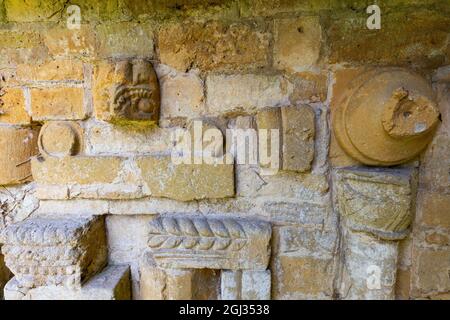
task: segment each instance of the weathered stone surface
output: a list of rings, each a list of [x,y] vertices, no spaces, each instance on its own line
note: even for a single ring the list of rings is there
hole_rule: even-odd
[[[0,103],[0,123],[24,125],[30,124],[31,118],[26,110],[25,103],[25,98],[24,91],[20,88],[5,88],[2,91],[5,93],[1,96]]]
[[[2,231],[0,242],[3,243],[2,252],[5,256],[6,265],[14,274],[18,287],[31,288],[49,285],[60,285],[72,288],[80,288],[84,282],[102,269],[106,263],[107,255],[107,248],[104,221],[103,217],[56,219],[58,218],[40,218],[28,219],[22,222],[10,225]]]
[[[259,152],[258,156],[259,164],[262,168],[274,167],[278,169],[282,166],[281,160],[282,154],[282,121],[280,108],[267,108],[265,109],[259,110],[255,117],[256,126],[258,131],[258,142]],[[266,131],[266,135],[262,134],[262,130]]]
[[[217,270],[201,269],[163,269],[156,266],[151,260],[145,261],[140,265],[140,298],[144,300],[210,300],[218,298],[217,288],[218,274]]]
[[[78,80],[80,81],[84,79],[83,63],[79,60],[71,59],[59,59],[37,65],[35,63],[31,64],[18,64],[16,74],[17,79],[24,81],[30,80],[37,81],[50,81],[73,80]]]
[[[317,65],[319,58],[322,40],[321,29],[319,22],[319,17],[311,16],[306,17],[282,19],[275,20],[274,25],[274,64],[276,68],[293,72],[297,72],[312,69]]]
[[[2,169],[0,172],[0,185],[16,184],[30,181],[31,176],[29,158],[38,153],[37,147],[38,129],[32,128],[27,128],[5,127],[1,126],[0,129],[0,153],[0,166]]]
[[[274,106],[284,106],[289,105],[289,95],[292,93],[293,87],[285,78],[278,76],[243,74],[245,75],[214,75],[208,76],[206,80],[207,100],[207,106],[212,114],[243,113],[250,113],[262,108]]]
[[[314,110],[310,106],[304,105],[300,107],[293,106],[281,108],[282,127],[283,133],[282,139],[283,143],[282,151],[283,166],[283,170],[289,170],[303,172],[310,170],[314,155],[315,118]]]
[[[429,249],[415,248],[413,252],[413,260],[412,278],[411,282],[412,286],[412,297],[422,297],[433,294],[440,293],[445,293],[450,291],[450,279],[449,275],[450,257],[450,251],[447,246],[446,248],[431,250]]]
[[[50,285],[37,287],[24,292],[15,278],[11,279],[5,287],[5,299],[8,300],[131,300],[130,279],[130,273],[129,266],[108,266],[100,273],[91,278],[79,289],[73,289],[62,286]]]
[[[269,241],[271,237],[271,229],[270,224],[258,221],[224,218],[168,218],[159,217],[150,222],[148,245],[156,262],[160,266],[174,268],[244,269],[265,270],[267,266],[270,253]]]
[[[95,31],[96,31],[98,47],[97,50],[97,55],[102,58],[117,57],[131,57],[152,58],[154,53],[153,34],[153,29],[150,23],[118,22],[108,22],[97,25]]]
[[[68,87],[66,88],[35,88],[31,89],[31,107],[33,120],[41,121],[46,120],[80,120],[86,118],[86,111],[84,107],[84,88]]]
[[[159,118],[160,102],[160,93],[158,79],[151,63],[142,59],[136,59],[132,60],[121,60],[116,63],[103,61],[96,66],[94,73],[94,93],[93,93],[96,116],[100,119],[112,122],[120,125],[135,124],[139,121],[148,126],[157,124]]]
[[[0,255],[0,299],[3,299],[3,290],[4,286],[7,282],[12,276],[11,272],[7,268],[4,263],[4,257],[1,253]]]
[[[329,55],[329,62],[333,64],[346,62],[351,63],[391,65],[415,65],[421,67],[433,68],[445,64],[446,44],[450,20],[444,11],[426,10],[412,10],[406,11],[402,10],[382,11],[381,30],[368,30],[366,26],[367,16],[364,11],[356,12],[347,11],[339,14],[334,14],[326,20],[324,28],[330,44]]]
[[[409,169],[384,171],[373,169],[341,169],[337,171],[337,194],[340,213],[349,228],[358,231],[367,232],[374,235],[379,238],[391,240],[404,238],[410,230],[408,228],[412,220],[411,213],[411,199],[412,195],[411,186],[411,173]]]
[[[442,193],[424,190],[419,190],[418,194],[417,207],[417,221],[424,225],[432,227],[439,227],[443,228],[450,229],[450,216],[448,213],[450,206],[450,195]]]
[[[246,24],[242,23],[227,24],[223,22],[215,21],[204,23],[174,23],[163,26],[158,35],[159,43],[160,59],[162,63],[169,65],[181,71],[186,71],[192,68],[198,68],[202,70],[214,70],[239,69],[244,70],[260,68],[268,65],[269,57],[269,35],[264,25],[260,25],[254,22]]]
[[[38,0],[24,1],[5,0],[4,3],[8,20],[11,21],[22,22],[43,21],[47,21],[53,17],[53,21],[57,19],[57,15],[54,15],[55,11],[64,9],[62,0],[58,0],[54,2]]]
[[[61,157],[68,156],[72,156],[80,153],[83,148],[83,131],[79,124],[73,122],[57,121],[47,122],[41,129],[38,144],[41,155],[47,155]]]
[[[192,72],[187,73],[168,74],[160,78],[161,88],[161,118],[175,118],[179,117],[190,118],[195,118],[205,112],[205,103],[203,83],[199,76]]]
[[[170,156],[148,156],[146,157],[138,157],[136,161],[138,166],[142,172],[142,176],[151,195],[155,197],[165,197],[178,200],[185,201],[208,198],[219,198],[232,197],[234,194],[234,175],[233,164],[174,164]]]
[[[349,87],[333,111],[332,123],[335,135],[342,149],[353,158],[365,164],[370,165],[388,166],[407,162],[417,156],[432,139],[439,120],[439,112],[435,100],[435,95],[427,81],[418,75],[406,70],[395,68],[368,71],[352,81]]]
[[[56,26],[46,31],[44,38],[44,42],[50,54],[57,56],[92,57],[95,53],[97,43],[96,40],[96,35],[92,26],[88,25],[81,25],[80,29],[68,29],[65,24],[61,26]]]
[[[343,254],[345,255],[343,259],[344,263],[340,291],[340,299],[363,300],[369,299],[374,300],[391,300],[395,298],[395,288],[397,271],[398,251],[398,242],[394,241],[390,241],[378,240],[371,236],[361,233],[347,232],[345,236]]]
[[[324,101],[327,99],[328,91],[328,78],[325,72],[320,73],[306,72],[300,72],[296,73],[289,77],[289,80],[293,83],[294,87],[293,93],[291,94],[290,99],[292,104],[305,103]]]
[[[279,300],[306,299],[331,299],[333,292],[333,263],[328,259],[322,259],[298,257],[294,254],[284,254],[277,257],[271,267],[273,280],[272,298]]]
[[[33,158],[31,163],[33,178],[40,184],[83,184],[106,183],[112,183],[118,175],[123,158],[117,157],[96,157],[74,156],[75,157],[55,158],[57,157]]]
[[[271,275],[269,270],[263,271],[255,271],[247,270],[241,271],[221,270],[221,300],[269,300],[271,291]]]

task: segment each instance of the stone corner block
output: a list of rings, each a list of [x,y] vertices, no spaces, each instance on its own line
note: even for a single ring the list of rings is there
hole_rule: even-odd
[[[3,243],[2,251],[5,256],[5,262],[8,268],[12,271],[19,286],[25,288],[32,288],[50,285],[63,286],[71,288],[78,288],[91,277],[97,273],[106,265],[107,257],[107,248],[104,218],[99,216],[91,217],[69,218],[60,219],[51,217],[35,218],[7,226],[0,235],[0,242]]]

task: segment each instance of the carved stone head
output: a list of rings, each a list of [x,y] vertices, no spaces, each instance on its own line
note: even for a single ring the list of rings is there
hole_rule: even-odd
[[[116,74],[121,82],[114,85],[111,89],[111,113],[115,120],[149,120],[158,123],[160,104],[160,94],[158,81],[155,72],[151,63],[142,59],[119,61],[116,66]]]

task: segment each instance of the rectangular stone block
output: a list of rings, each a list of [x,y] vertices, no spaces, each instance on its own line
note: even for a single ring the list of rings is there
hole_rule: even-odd
[[[211,75],[206,78],[207,100],[207,106],[212,114],[225,114],[235,112],[253,112],[259,109],[267,107],[284,106],[289,105],[289,97],[294,87],[284,78],[280,76],[276,76],[248,74],[242,75]]]
[[[68,88],[35,88],[31,89],[31,107],[33,120],[41,121],[46,120],[80,120],[85,118],[86,114],[84,107],[84,92],[83,88],[66,87]]]
[[[318,16],[309,16],[307,17],[280,19],[276,19],[274,25],[274,36],[275,40],[274,47],[274,64],[279,69],[286,70],[292,72],[298,72],[314,68],[318,61],[322,42],[321,28]]]
[[[90,25],[82,24],[79,29],[70,29],[64,24],[62,24],[46,30],[44,38],[44,42],[49,52],[52,56],[65,57],[73,56],[76,57],[89,57],[95,55],[97,45],[95,29]]]
[[[11,279],[5,287],[5,299],[8,300],[131,300],[130,270],[129,266],[121,265],[116,266],[108,266],[103,271],[87,281],[80,289],[72,289],[62,286],[51,285],[34,288],[24,292],[23,288],[18,287],[18,283],[16,278]]]
[[[271,226],[267,222],[225,218],[214,218],[207,219],[198,217],[165,217],[160,217],[151,221],[149,227],[149,237],[148,244],[153,258],[158,266],[167,268],[222,269],[239,269],[266,270],[269,261],[270,251]]]
[[[218,298],[218,294],[217,290],[218,284],[218,277],[215,270],[203,269],[165,269],[157,267],[152,261],[143,261],[140,266],[140,299],[147,300],[214,300]]]
[[[282,148],[283,170],[288,170],[302,172],[309,171],[314,157],[315,117],[314,111],[309,105],[304,105],[300,107],[292,106],[281,108],[282,128],[282,136],[283,146]]]
[[[219,164],[215,165],[211,164],[174,164],[170,156],[147,156],[137,158],[137,164],[142,173],[142,176],[151,195],[155,197],[164,197],[184,201],[209,198],[221,198],[232,197],[234,194],[234,168],[233,164]]]
[[[241,271],[221,270],[221,300],[270,300],[271,292],[271,275],[270,270],[258,271],[247,270]]]
[[[35,81],[49,81],[72,80],[83,80],[83,65],[82,61],[78,60],[70,59],[58,59],[39,65],[35,64],[19,64],[17,67],[17,79],[24,81],[30,80]]]
[[[423,297],[431,294],[442,293],[450,292],[450,251],[448,248],[444,248],[435,250],[431,249],[416,248],[413,249],[413,263],[411,287],[412,290],[411,295],[414,297]]]
[[[258,147],[263,149],[259,151],[259,165],[264,168],[272,166],[280,168],[281,166],[281,156],[282,130],[281,113],[280,108],[268,108],[258,111],[255,117],[258,134]],[[261,140],[265,138],[261,131],[265,129],[267,141]],[[278,143],[278,148],[273,150],[271,145],[276,146]],[[274,136],[276,140],[271,140]],[[274,160],[272,164],[272,154]],[[265,155],[261,155],[264,151]],[[277,134],[279,138],[276,138]]]
[[[249,24],[239,23],[228,24],[224,22],[216,21],[204,23],[176,23],[168,24],[162,27],[158,35],[159,42],[158,44],[161,62],[182,71],[186,71],[192,67],[204,70],[231,70],[254,69],[262,67],[267,65],[269,61],[269,40],[270,38],[265,26],[258,23]]]
[[[3,125],[0,129],[0,169],[0,185],[18,184],[26,182],[31,180],[31,176],[30,163],[29,159],[33,156],[38,153],[37,143],[38,133],[38,128],[27,128],[5,127]]]
[[[4,5],[6,10],[6,14],[9,21],[20,22],[48,21],[49,17],[53,16],[53,20],[57,19],[56,15],[53,13],[64,9],[64,1],[58,0],[53,2],[40,0],[19,1],[11,0],[5,0]]]
[[[450,216],[448,213],[450,206],[450,194],[446,194],[442,193],[424,190],[420,190],[418,194],[417,207],[417,212],[416,221],[423,225],[434,227],[439,227],[443,228],[450,229]]]
[[[0,123],[14,124],[21,125],[26,125],[30,124],[31,118],[26,110],[25,103],[25,97],[23,89],[19,88],[3,88],[4,94],[0,99],[1,104],[0,107]]]
[[[18,223],[7,226],[0,234],[0,242],[3,243],[2,252],[5,256],[6,265],[15,274],[15,279],[20,285],[28,288],[51,285],[64,286],[71,288],[80,288],[83,283],[102,269],[106,263],[107,257],[107,248],[104,218],[97,215],[97,217],[86,217],[61,219],[50,217],[28,219]]]
[[[107,183],[112,183],[114,179],[118,176],[123,158],[110,156],[100,157],[76,156],[71,157],[57,158],[55,157],[33,158],[31,162],[31,168],[35,181],[41,184],[84,184]]]

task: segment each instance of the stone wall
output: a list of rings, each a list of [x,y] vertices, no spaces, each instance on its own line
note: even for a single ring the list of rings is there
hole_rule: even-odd
[[[5,299],[67,298],[72,299],[374,299],[449,298],[450,286],[450,4],[447,0],[407,0],[375,1],[381,9],[381,29],[368,30],[366,9],[373,1],[166,0],[96,0],[0,0],[0,101],[0,221],[2,252],[0,256],[0,288],[6,284]],[[267,129],[279,131],[279,156],[272,159],[279,165],[274,173],[261,163],[241,162],[231,148],[227,129],[260,133]],[[181,129],[195,134],[191,146],[205,146],[207,128],[223,142],[211,165],[193,150],[194,164],[173,165],[174,134]],[[60,267],[57,256],[74,249]],[[29,258],[24,252],[31,247],[35,250]]]

